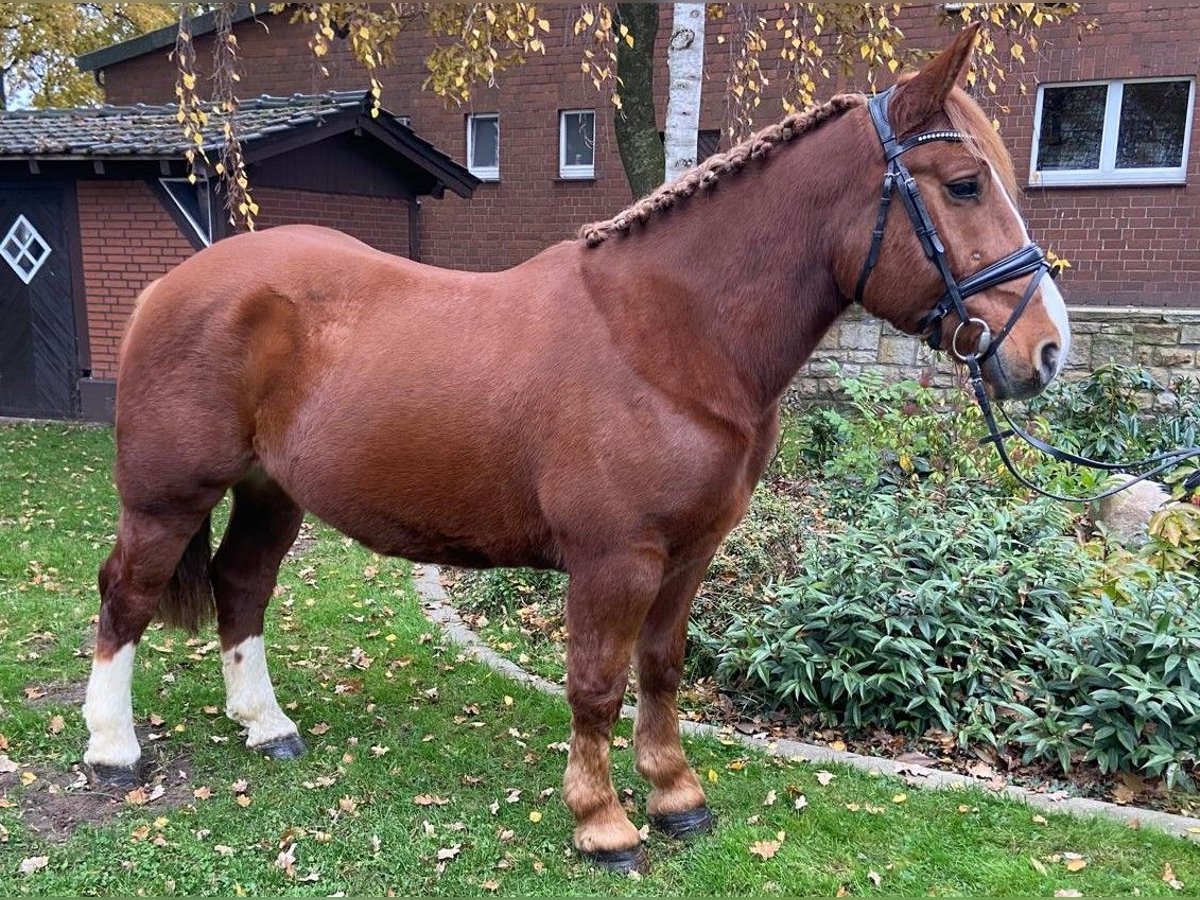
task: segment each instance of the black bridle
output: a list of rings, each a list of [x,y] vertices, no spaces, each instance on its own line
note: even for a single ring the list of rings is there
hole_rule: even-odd
[[[991,402],[984,387],[981,365],[994,355],[1017,323],[1047,273],[1056,273],[1040,247],[1032,242],[961,280],[954,277],[942,241],[924,203],[917,184],[902,158],[907,151],[934,141],[963,142],[962,134],[948,130],[929,131],[899,142],[888,117],[888,107],[894,87],[868,99],[869,115],[882,145],[887,166],[877,218],[868,255],[856,285],[855,300],[861,305],[866,285],[878,261],[893,196],[898,192],[927,259],[936,267],[947,290],[935,307],[920,320],[920,327],[927,335],[927,342],[934,350],[941,348],[944,320],[952,311],[959,319],[950,343],[951,353],[968,368],[973,391],[989,432],[980,442],[994,444],[1007,469],[1020,483],[1045,496],[1061,501],[1088,502],[1105,498],[1164,471],[1189,458],[1200,456],[1200,448],[1182,448],[1134,462],[1112,463],[1089,459],[1054,447],[1022,430],[997,403],[1010,428],[1003,431],[998,427]],[[1003,441],[1012,436],[1018,436],[1035,448],[1057,460],[1111,472],[1123,472],[1153,467],[1123,484],[1090,497],[1069,497],[1048,492],[1029,481],[1015,469]],[[965,302],[971,296],[1030,275],[1025,291],[1003,327],[994,338],[986,322],[970,315]],[[974,347],[964,350],[958,345],[963,328],[974,323],[982,329]],[[1200,485],[1200,472],[1185,484],[1190,489]]]

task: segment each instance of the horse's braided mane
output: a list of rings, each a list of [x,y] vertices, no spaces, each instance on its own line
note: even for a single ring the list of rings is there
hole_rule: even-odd
[[[816,129],[822,124],[848,110],[863,105],[866,98],[861,94],[841,94],[826,103],[792,115],[750,136],[724,153],[713,155],[675,180],[665,184],[649,195],[639,200],[609,220],[587,224],[580,229],[578,236],[590,247],[596,247],[612,235],[629,231],[635,223],[644,224],[657,213],[673,207],[677,202],[716,185],[722,176],[741,171],[750,161],[764,159],[779,146]]]

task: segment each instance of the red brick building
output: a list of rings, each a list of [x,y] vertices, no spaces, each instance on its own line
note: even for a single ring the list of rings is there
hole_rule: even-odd
[[[1035,236],[1074,264],[1064,283],[1073,304],[1200,307],[1200,133],[1191,127],[1198,59],[1200,4],[1109,2],[1085,4],[1084,15],[1098,26],[1081,35],[1078,20],[1045,27],[1039,33],[1039,50],[1002,85],[999,94],[980,98],[998,118],[1026,192],[1022,204]],[[500,76],[496,87],[477,90],[471,106],[459,108],[421,90],[428,39],[416,31],[401,37],[394,67],[383,76],[385,103],[409,119],[418,132],[465,163],[470,116],[496,114],[500,133],[498,181],[485,181],[470,200],[452,200],[427,211],[425,260],[440,265],[486,270],[514,265],[556,240],[571,236],[582,222],[611,215],[630,200],[612,129],[613,110],[580,70],[581,43],[563,36],[575,7],[553,7],[546,54]],[[246,96],[362,87],[365,77],[340,40],[327,60],[329,79],[321,77],[306,46],[306,28],[281,15],[239,22],[237,31],[244,67],[242,87]],[[164,35],[157,47],[142,39],[102,51],[81,61],[101,76],[110,103],[163,102],[172,98],[175,78]],[[573,110],[595,110],[594,178],[565,177],[560,167],[560,114]],[[725,74],[731,56],[730,41],[718,46],[715,35],[734,26],[730,21],[710,30],[701,128],[718,132],[725,122]],[[910,47],[935,49],[944,45],[957,22],[936,6],[905,8],[900,21]],[[1172,126],[1142,137],[1141,148],[1164,159],[1133,159],[1119,128],[1145,127],[1147,114],[1172,116]],[[763,62],[771,82],[759,116],[764,124],[782,110],[778,100],[786,79],[772,72],[778,47],[770,45]],[[1046,146],[1031,169],[1036,127],[1057,138],[1057,149]],[[196,39],[198,59],[210,58],[210,35]],[[1079,164],[1070,178],[1045,167]],[[1130,167],[1167,161],[1149,176]],[[669,31],[669,13],[664,11],[659,43]],[[1072,149],[1062,150],[1064,132]]]
[[[1193,126],[1200,0],[1185,7],[1122,2],[1086,3],[1083,16],[1098,27],[1082,31],[1077,20],[1042,28],[1037,52],[982,102],[999,120],[1025,191],[1021,203],[1036,239],[1073,263],[1062,284],[1078,315],[1095,317],[1097,339],[1081,335],[1072,360],[1082,368],[1113,358],[1156,366],[1163,372],[1194,369],[1200,342],[1200,138]],[[471,103],[460,108],[422,90],[430,39],[417,29],[398,39],[394,65],[383,74],[384,102],[421,135],[483,180],[474,190],[420,207],[420,257],[425,263],[490,271],[519,263],[555,241],[572,237],[583,222],[609,217],[632,199],[615,144],[612,106],[579,69],[583,43],[566,35],[577,6],[542,7],[552,24],[545,54],[499,76],[496,86],[477,89]],[[138,289],[192,251],[181,230],[140,190],[124,190],[109,182],[80,182],[80,234],[97,239],[154,214],[155,231],[132,258],[113,239],[84,253],[92,344],[91,371],[99,378],[111,378],[116,336]],[[364,90],[366,77],[340,38],[324,61],[330,75],[323,76],[307,47],[308,26],[291,22],[290,14],[252,16],[244,11],[236,27],[242,67],[241,96]],[[409,254],[409,222],[415,203],[347,187],[335,203],[316,185],[257,178],[255,196],[262,207],[260,226],[305,220],[341,228],[385,250]],[[96,73],[111,104],[168,103],[174,99],[173,29],[166,29],[84,56],[79,65]],[[733,15],[709,29],[701,123],[703,143],[712,147],[727,121],[725,81],[737,22]],[[906,7],[899,18],[909,47],[934,50],[944,46],[959,22],[941,7]],[[769,83],[758,116],[763,125],[778,116],[787,80],[775,67],[780,37],[769,34],[763,64]],[[211,19],[195,22],[197,60],[211,60]],[[669,12],[664,9],[659,37],[658,93],[663,100]],[[833,347],[853,350],[864,364],[873,352],[860,334],[852,347],[834,334]],[[1146,349],[1139,336],[1147,323],[1156,346]],[[1138,307],[1134,324],[1122,324],[1124,307]],[[894,338],[882,333],[890,357],[898,351]],[[865,83],[850,78],[839,89],[862,88]],[[347,177],[326,164],[322,177]]]

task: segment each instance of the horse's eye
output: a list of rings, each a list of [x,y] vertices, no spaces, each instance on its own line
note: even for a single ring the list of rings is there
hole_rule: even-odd
[[[952,197],[959,200],[964,200],[977,199],[979,196],[979,182],[974,179],[966,179],[950,183],[946,187]]]

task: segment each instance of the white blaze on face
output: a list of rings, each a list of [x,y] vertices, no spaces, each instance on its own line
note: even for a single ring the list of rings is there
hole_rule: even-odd
[[[1059,353],[1054,376],[1059,375],[1066,364],[1070,349],[1071,334],[1065,302],[1054,281],[1047,274],[1040,282],[1038,294],[1044,310],[1055,326],[1059,335]],[[1008,206],[1019,225],[1024,243],[1029,244],[1031,240],[1024,220],[1015,206],[995,168],[989,163],[993,183]]]
[[[226,715],[248,729],[247,746],[251,748],[275,739],[298,733],[296,725],[279,707],[268,673],[262,636],[249,637],[229,650],[222,652],[222,668],[227,692]]]
[[[135,646],[132,642],[124,645],[108,660],[94,659],[87,690],[83,711],[89,731],[89,742],[84,757],[85,763],[124,767],[130,767],[137,763],[141,754],[133,724],[131,689]]]

